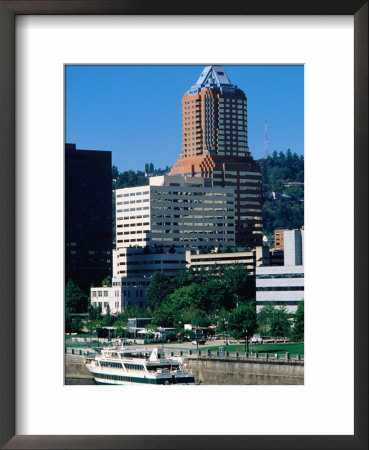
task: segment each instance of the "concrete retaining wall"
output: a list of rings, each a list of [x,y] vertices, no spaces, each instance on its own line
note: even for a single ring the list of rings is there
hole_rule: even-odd
[[[243,360],[207,358],[190,358],[187,363],[189,368],[194,372],[196,382],[201,384],[214,385],[304,385],[304,367],[303,363],[290,363],[282,361],[275,361],[271,362]]]
[[[75,378],[92,379],[91,373],[89,371],[86,367],[84,363],[84,356],[79,356],[67,354],[65,356],[65,378]]]

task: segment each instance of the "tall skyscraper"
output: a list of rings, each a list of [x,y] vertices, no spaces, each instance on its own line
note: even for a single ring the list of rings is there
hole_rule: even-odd
[[[236,227],[236,241],[238,245],[253,247],[262,244],[261,189],[261,175],[259,167],[252,157],[248,147],[247,122],[247,99],[245,93],[230,81],[223,67],[219,66],[206,66],[197,82],[184,96],[182,100],[182,118],[183,138],[182,151],[176,163],[171,170],[170,175],[188,175],[198,177],[211,178],[212,186],[233,187],[235,191]]]
[[[90,288],[91,284],[100,285],[104,278],[111,275],[112,265],[112,188],[111,165],[111,151],[103,151],[77,150],[75,144],[65,144],[65,282],[71,279],[87,293]]]

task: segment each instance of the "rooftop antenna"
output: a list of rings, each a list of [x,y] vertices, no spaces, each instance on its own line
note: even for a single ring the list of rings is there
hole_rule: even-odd
[[[265,120],[265,136],[264,143],[265,157],[268,158],[269,156],[269,148],[268,133],[268,129],[267,120]]]

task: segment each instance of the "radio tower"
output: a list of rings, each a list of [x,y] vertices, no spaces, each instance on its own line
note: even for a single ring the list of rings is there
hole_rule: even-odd
[[[264,142],[265,158],[267,159],[269,156],[269,150],[268,133],[268,129],[267,120],[265,120],[265,137]]]

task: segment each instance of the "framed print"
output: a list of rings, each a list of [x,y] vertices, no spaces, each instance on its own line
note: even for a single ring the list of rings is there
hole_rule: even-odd
[[[3,297],[0,308],[2,353],[1,366],[1,444],[6,448],[325,448],[367,448],[367,270],[367,187],[367,115],[368,5],[366,1],[311,2],[230,2],[226,5],[190,2],[179,4],[115,1],[2,1],[0,5],[1,85],[1,278]],[[177,386],[175,391],[161,390],[153,393],[137,388],[118,391],[109,386],[64,386],[63,297],[64,231],[63,227],[64,101],[64,67],[69,64],[221,65],[234,64],[304,64],[305,78],[306,215],[306,309],[307,325],[305,385],[299,386],[195,386],[186,391]],[[140,88],[138,76],[133,88]]]

